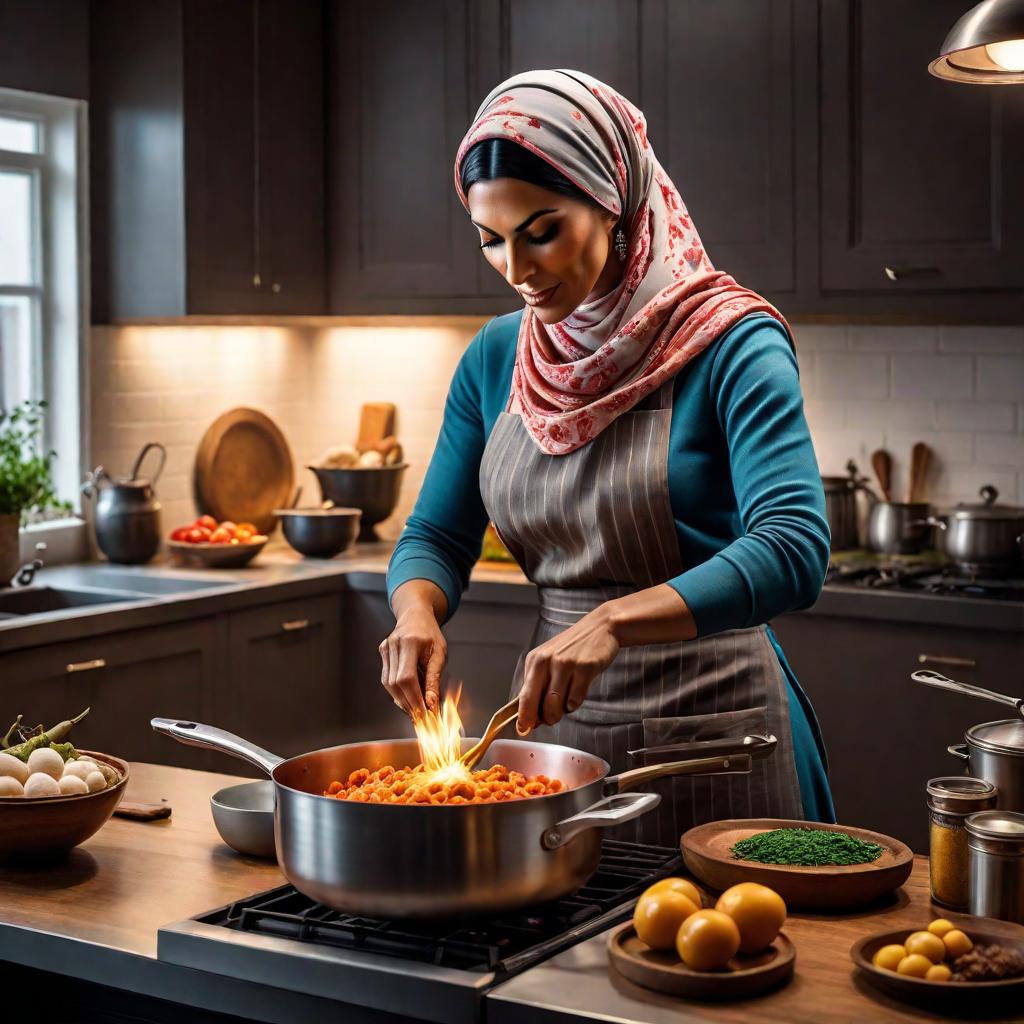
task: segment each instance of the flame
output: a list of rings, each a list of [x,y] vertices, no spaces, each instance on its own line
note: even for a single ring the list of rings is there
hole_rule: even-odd
[[[429,781],[453,782],[471,779],[471,773],[460,763],[462,731],[463,726],[457,707],[461,691],[460,689],[442,701],[439,710],[428,709],[413,721],[424,774],[429,777]]]

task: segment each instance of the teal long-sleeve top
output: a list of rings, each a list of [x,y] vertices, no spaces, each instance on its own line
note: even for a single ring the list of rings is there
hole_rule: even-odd
[[[766,623],[776,615],[813,604],[820,591],[828,561],[830,539],[821,482],[804,414],[796,358],[783,327],[767,314],[752,314],[738,322],[679,372],[674,381],[668,460],[669,488],[683,571],[667,582],[686,601],[700,636]],[[420,494],[391,559],[387,576],[388,596],[410,579],[426,579],[439,586],[447,598],[447,618],[454,614],[480,551],[488,517],[480,492],[479,467],[488,436],[508,401],[522,311],[492,319],[474,338],[461,359],[451,384],[440,435]],[[786,679],[796,764],[805,816],[810,820],[836,821],[827,779],[827,758],[814,713],[770,629],[769,635]]]
[[[796,359],[783,327],[766,313],[744,318],[681,369],[675,378],[668,458],[670,497],[684,572],[667,582],[684,598],[701,636],[765,623],[778,614],[812,604],[820,592],[830,552],[821,481],[803,411]],[[492,319],[469,344],[451,383],[442,428],[421,492],[388,566],[388,593],[414,577],[434,581],[446,595],[449,617],[455,612],[480,550],[488,517],[480,494],[479,467],[488,436],[509,397],[521,311]]]

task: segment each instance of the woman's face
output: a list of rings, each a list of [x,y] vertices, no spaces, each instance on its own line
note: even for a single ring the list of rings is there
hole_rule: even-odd
[[[621,266],[612,249],[615,216],[587,203],[517,179],[501,178],[473,183],[467,196],[471,219],[479,230],[481,247],[487,260],[523,298],[544,324],[551,325],[564,320],[592,294],[603,295],[621,279]]]

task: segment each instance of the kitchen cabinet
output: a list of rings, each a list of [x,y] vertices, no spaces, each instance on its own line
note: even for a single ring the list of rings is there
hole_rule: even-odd
[[[821,5],[820,290],[824,295],[844,293],[879,297],[865,309],[939,312],[1001,310],[1024,314],[1024,194],[1018,186],[1024,167],[1024,95],[1012,89],[960,87],[925,73],[945,34],[966,9],[960,0],[937,0],[923,5],[913,0],[891,0],[886,5],[858,0],[823,0]],[[831,300],[840,309],[853,312],[855,303],[850,298]]]
[[[279,755],[291,756],[336,743],[348,695],[341,646],[342,600],[340,593],[269,604],[227,615],[228,680],[214,697],[216,723]],[[247,766],[236,760],[232,771],[241,772]]]
[[[205,769],[211,765],[208,752],[170,742],[151,731],[150,719],[160,716],[210,720],[213,695],[221,677],[222,654],[213,618],[61,643],[0,656],[0,677],[4,679],[3,719],[6,723],[22,712],[27,720],[52,725],[90,706],[90,715],[76,727],[70,738],[76,746],[110,753],[130,761],[152,761],[182,767]]]
[[[93,90],[90,117],[92,164],[93,308],[94,321],[206,314],[314,314],[323,312],[325,295],[323,63],[323,10],[319,0],[223,0],[213,5],[191,0],[152,4],[112,0],[92,6],[91,51]]]
[[[794,613],[771,623],[799,682],[816,708],[828,755],[831,785],[839,822],[861,826],[900,838],[917,853],[927,853],[928,829],[924,787],[930,777],[962,774],[962,763],[947,752],[948,745],[961,742],[967,726],[1004,717],[997,708],[975,699],[933,689],[910,680],[911,672],[928,666],[946,674],[998,690],[1007,666],[1019,664],[1024,638],[1018,633]]]

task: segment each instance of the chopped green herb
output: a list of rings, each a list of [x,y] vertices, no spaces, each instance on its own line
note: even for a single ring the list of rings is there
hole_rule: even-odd
[[[881,845],[861,840],[847,834],[829,830],[802,828],[783,828],[756,834],[738,842],[732,848],[733,855],[738,859],[762,863],[805,866],[846,865],[868,863],[879,858],[885,850]]]

